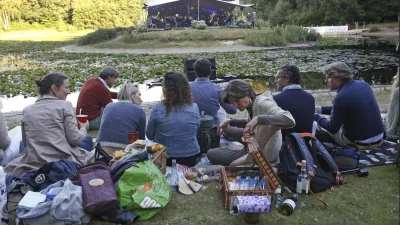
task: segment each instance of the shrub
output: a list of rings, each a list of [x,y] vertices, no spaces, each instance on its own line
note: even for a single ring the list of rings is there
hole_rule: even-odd
[[[201,30],[203,30],[207,28],[208,26],[205,24],[198,24],[196,27],[196,29]]]
[[[246,20],[246,22],[239,24],[239,28],[252,28],[251,23],[252,22],[247,22]]]
[[[299,26],[287,26],[286,31],[285,29],[283,33],[286,40],[287,41],[291,43],[296,43],[300,41],[306,41],[307,35],[308,37],[308,32]]]
[[[308,34],[306,38],[309,41],[318,41],[321,37],[321,36],[318,32],[317,33],[315,29],[310,29],[308,32]]]
[[[264,31],[252,32],[246,35],[244,40],[247,45],[256,46],[276,46],[283,45],[287,44],[285,39],[282,35],[275,31],[269,30]]]
[[[30,23],[23,21],[17,21],[15,22],[11,22],[8,30],[10,31],[21,30],[30,30],[34,29],[33,25],[30,24]]]
[[[380,31],[380,28],[378,26],[374,25],[369,28],[369,32],[376,32]]]
[[[200,26],[205,25],[206,25],[204,20],[196,21],[197,20],[192,20],[191,24],[192,28],[197,28],[197,26],[202,25]]]
[[[269,21],[268,21],[261,19],[257,19],[256,22],[256,26],[261,27],[270,27],[270,25]]]
[[[100,29],[96,31],[95,31],[84,36],[79,39],[78,44],[81,45],[93,44],[109,40],[116,38],[117,34],[117,33],[116,29]]]
[[[138,32],[136,33],[141,33],[148,32],[148,30],[147,26],[144,24],[140,25],[139,25],[136,30]]]

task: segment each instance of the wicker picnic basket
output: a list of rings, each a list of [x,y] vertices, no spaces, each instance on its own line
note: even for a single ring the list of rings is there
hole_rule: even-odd
[[[157,166],[160,171],[164,174],[166,173],[166,169],[167,155],[165,148],[166,150],[165,146],[164,148],[156,152],[152,153],[152,162]]]
[[[278,177],[273,170],[272,166],[268,162],[265,157],[256,139],[252,136],[243,136],[243,141],[247,143],[249,151],[251,152],[255,162],[259,167],[223,167],[221,173],[219,184],[219,188],[221,191],[222,197],[224,201],[224,208],[229,210],[232,196],[245,195],[272,195],[275,189],[280,186],[281,182]],[[257,190],[229,190],[229,182],[235,181],[237,174],[241,171],[260,171],[264,175],[268,177],[269,189]]]

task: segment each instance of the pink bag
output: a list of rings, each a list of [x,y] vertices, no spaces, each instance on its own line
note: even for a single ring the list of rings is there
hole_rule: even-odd
[[[77,169],[77,173],[78,179],[82,187],[83,195],[83,207],[85,212],[89,214],[98,214],[113,210],[119,206],[118,202],[118,198],[111,177],[108,166],[103,162],[97,162],[95,163],[89,164],[81,167]]]

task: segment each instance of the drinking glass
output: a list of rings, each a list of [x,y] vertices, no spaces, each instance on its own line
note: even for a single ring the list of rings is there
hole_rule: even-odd
[[[127,133],[129,142],[132,143],[134,143],[137,139],[138,141],[139,132],[135,131],[133,132],[129,132]]]

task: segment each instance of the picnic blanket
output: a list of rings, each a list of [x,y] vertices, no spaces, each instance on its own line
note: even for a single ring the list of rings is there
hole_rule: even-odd
[[[398,150],[398,144],[396,143],[385,140],[379,148],[363,150],[359,150],[360,155],[359,166],[363,167],[367,166],[368,167],[384,165],[390,165],[395,163],[396,154]],[[329,143],[323,142],[324,146],[326,147],[328,151],[331,151],[337,149],[341,149],[341,147],[331,143]]]

